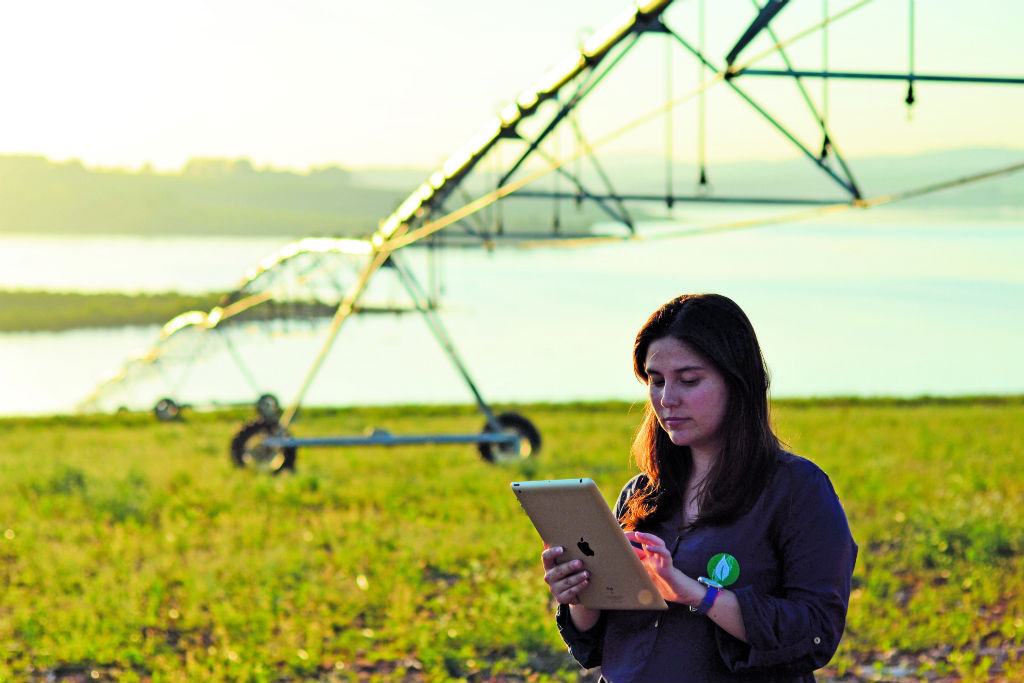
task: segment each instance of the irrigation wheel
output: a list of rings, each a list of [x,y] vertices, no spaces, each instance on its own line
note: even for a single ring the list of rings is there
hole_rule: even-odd
[[[164,422],[176,421],[181,419],[181,406],[175,402],[172,398],[164,397],[159,400],[155,405],[153,409],[154,414],[159,421]]]
[[[518,447],[514,444],[509,445],[486,443],[478,443],[478,449],[483,460],[492,463],[504,463],[528,458],[532,455],[539,453],[541,445],[541,437],[539,432],[530,420],[517,413],[507,412],[496,416],[501,432],[514,434],[519,437]],[[483,433],[491,433],[495,431],[490,424],[485,424]]]
[[[261,417],[244,425],[232,439],[230,447],[231,460],[237,468],[251,468],[276,474],[284,470],[295,470],[296,447],[274,447],[266,445],[265,440],[266,436],[287,437],[291,435],[274,420],[268,420]]]
[[[276,396],[270,393],[265,393],[260,396],[255,405],[256,410],[258,415],[268,421],[275,421],[280,419],[282,414],[282,410],[279,402]]]

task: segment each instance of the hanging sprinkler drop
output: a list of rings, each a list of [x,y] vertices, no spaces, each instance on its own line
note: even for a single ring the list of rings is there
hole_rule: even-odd
[[[909,51],[908,88],[905,100],[908,108],[907,113],[908,122],[912,117],[912,107],[915,101],[913,87],[915,63],[915,5],[914,0],[909,0],[909,15],[908,19],[909,33],[908,47]]]

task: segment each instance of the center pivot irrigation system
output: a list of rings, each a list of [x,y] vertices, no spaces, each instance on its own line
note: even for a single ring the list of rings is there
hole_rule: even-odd
[[[838,84],[888,83],[889,106],[896,86],[896,104],[908,113],[921,105],[922,87],[965,86],[990,91],[1024,84],[1021,64],[1001,65],[1012,72],[989,76],[923,73],[915,67],[918,18],[914,0],[859,0],[831,13],[828,0],[736,1],[727,15],[736,25],[724,36],[720,19],[710,35],[704,0],[659,0],[633,4],[603,27],[580,40],[580,44],[492,118],[403,201],[366,240],[311,238],[291,244],[262,262],[220,306],[207,313],[189,312],[167,323],[154,350],[128,364],[84,403],[87,408],[108,405],[134,382],[161,376],[177,391],[198,357],[216,346],[229,353],[258,395],[262,387],[240,355],[230,332],[257,324],[286,326],[331,317],[324,340],[289,407],[283,411],[274,395],[263,391],[257,403],[258,418],[242,427],[230,442],[235,465],[275,471],[294,468],[298,447],[472,442],[488,462],[529,457],[540,449],[540,434],[528,419],[515,413],[494,413],[482,396],[440,318],[435,257],[442,247],[459,245],[580,246],[601,242],[670,238],[795,220],[855,208],[868,208],[1023,170],[1024,157],[1011,164],[867,196],[838,142],[850,125],[831,101],[847,107]],[[472,395],[486,422],[477,434],[394,435],[380,429],[366,436],[294,437],[289,428],[342,327],[352,314],[418,312]],[[794,194],[712,191],[708,149],[711,123],[739,134],[752,130],[797,152],[814,178]],[[789,213],[643,234],[630,207],[674,208],[692,202],[785,207]],[[664,163],[660,187],[615,177],[619,163],[601,163],[597,155],[656,127]],[[844,38],[863,41],[865,30],[897,22],[906,41],[886,43],[900,67],[886,71],[837,67],[836,44]],[[551,231],[513,228],[514,212],[508,198],[551,209]],[[590,211],[585,219],[611,227],[604,234],[568,229],[563,203]],[[430,282],[423,288],[404,257],[412,246],[425,247]],[[633,119],[608,125],[607,112],[621,110],[626,102],[642,110]],[[165,419],[176,417],[180,406],[171,396],[157,402],[157,415]],[[695,169],[694,182],[679,180],[681,158]],[[657,89],[651,87],[654,62],[664,77]],[[863,61],[879,64],[876,43]],[[732,108],[708,114],[709,107],[727,101]],[[950,41],[949,50],[969,54],[967,46]],[[773,98],[785,81],[787,104]],[[678,133],[684,123],[695,136],[685,141]],[[677,65],[681,59],[696,67],[686,74]],[[858,27],[843,35],[841,25],[859,21]],[[623,87],[616,96],[609,83],[618,79]],[[592,123],[599,135],[584,134]],[[805,23],[792,27],[787,16]],[[808,22],[808,5],[817,13]]]

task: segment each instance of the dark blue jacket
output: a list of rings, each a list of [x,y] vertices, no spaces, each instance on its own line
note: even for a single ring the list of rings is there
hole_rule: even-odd
[[[810,461],[786,452],[756,504],[743,516],[729,525],[700,527],[680,533],[680,516],[644,529],[663,537],[670,549],[677,544],[673,564],[690,577],[708,576],[708,561],[720,553],[730,554],[738,561],[739,575],[728,589],[734,592],[741,608],[748,644],[732,637],[706,617],[694,614],[684,605],[670,603],[668,612],[604,611],[596,627],[582,634],[574,628],[565,606],[560,607],[556,618],[561,634],[574,658],[585,668],[601,666],[603,679],[615,683],[667,681],[814,681],[813,671],[827,664],[836,651],[844,628],[857,549],[844,512],[826,473]],[[614,511],[618,517],[626,501],[644,480],[641,474],[625,485]]]

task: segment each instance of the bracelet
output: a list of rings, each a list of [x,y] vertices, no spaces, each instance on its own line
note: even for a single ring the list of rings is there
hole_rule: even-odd
[[[723,588],[721,584],[705,577],[701,577],[697,580],[708,587],[704,597],[698,606],[690,606],[690,611],[700,615],[706,614],[712,607],[717,597]]]

